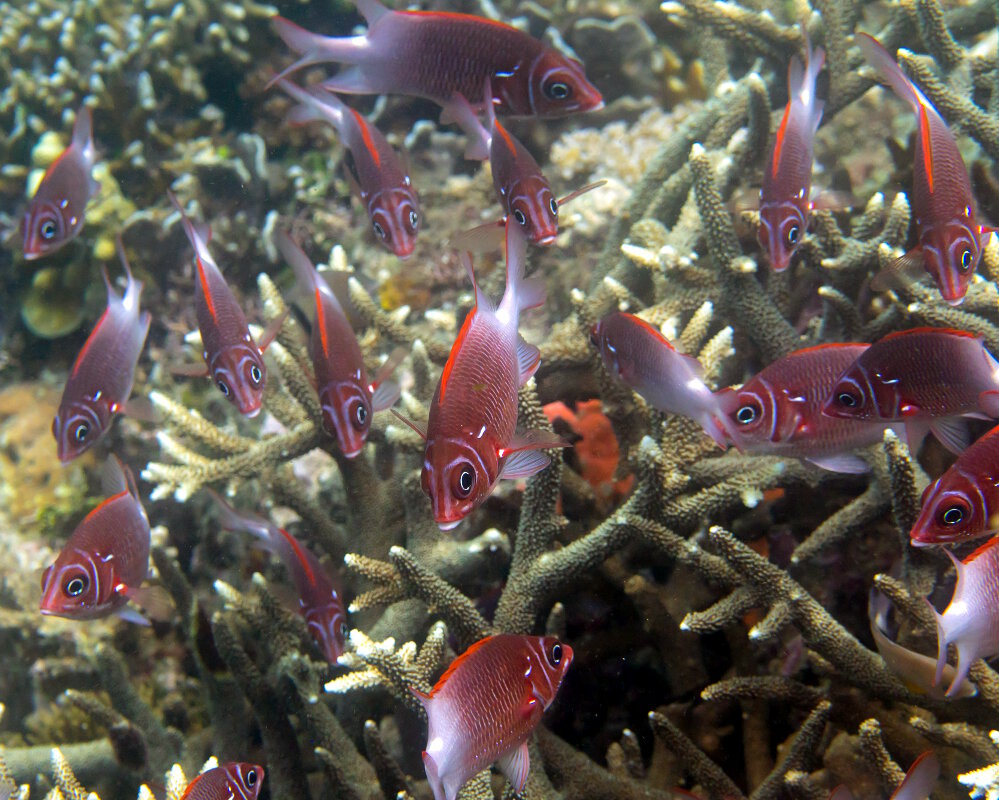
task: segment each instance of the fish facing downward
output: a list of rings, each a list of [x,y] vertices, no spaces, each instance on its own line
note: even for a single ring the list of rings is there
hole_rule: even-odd
[[[655,408],[663,412],[683,414],[695,420],[722,447],[726,447],[726,434],[734,439],[735,426],[730,424],[720,409],[717,398],[702,381],[703,367],[694,357],[677,352],[670,342],[648,322],[634,315],[615,311],[601,320],[591,329],[591,341],[600,353],[608,373],[633,389]]]
[[[343,653],[347,632],[347,615],[338,581],[331,577],[315,555],[288,532],[265,519],[254,514],[237,511],[215,492],[209,490],[219,509],[223,527],[229,530],[245,531],[258,537],[263,545],[280,558],[293,582],[298,595],[299,611],[306,622],[310,633],[328,662],[334,664]]]
[[[279,78],[310,64],[333,62],[348,65],[322,85],[331,91],[352,94],[396,94],[426,98],[444,107],[456,92],[467,98],[479,98],[485,79],[490,79],[498,112],[526,116],[552,117],[596,109],[604,105],[599,91],[587,80],[581,63],[565,56],[543,42],[511,26],[485,18],[459,13],[391,10],[376,0],[355,0],[369,27],[364,35],[336,38],[311,33],[278,16],[272,22],[277,33],[301,58],[282,73]]]
[[[374,412],[391,407],[399,397],[400,391],[398,384],[388,378],[397,363],[392,356],[371,382],[368,378],[359,344],[341,305],[333,292],[298,245],[284,231],[276,235],[277,246],[285,259],[293,268],[300,287],[315,302],[315,317],[310,340],[310,349],[322,415],[322,424],[325,431],[336,439],[346,458],[355,458],[364,446]]]
[[[252,337],[243,311],[207,248],[207,231],[199,230],[184,212],[176,197],[170,192],[170,200],[180,214],[184,230],[194,250],[196,271],[195,282],[195,305],[203,348],[203,356],[209,375],[221,393],[245,416],[254,417],[259,413],[266,381],[266,368],[262,354],[276,330],[263,338],[259,347]]]
[[[823,414],[845,419],[904,423],[910,451],[916,453],[928,430],[953,452],[961,454],[968,442],[962,416],[999,417],[999,362],[985,347],[982,337],[968,332],[943,328],[922,327],[889,334],[866,349],[833,384],[822,408]]]
[[[481,640],[474,644],[453,662],[428,695],[412,690],[426,710],[429,724],[428,743],[423,755],[426,772],[435,800],[453,800],[467,780],[496,761],[516,792],[523,790],[529,771],[528,739],[553,701],[573,658],[572,648],[551,637],[500,634]]]
[[[928,486],[923,494],[920,513],[910,532],[911,543],[916,546],[961,542],[975,539],[999,528],[999,427],[996,427],[976,441],[962,453],[946,472]]]
[[[231,762],[205,771],[189,783],[180,800],[255,800],[260,792],[265,775],[265,769],[260,765],[243,762]]]
[[[854,451],[881,442],[886,425],[874,425],[854,420],[834,419],[822,414],[822,405],[842,371],[855,362],[870,346],[862,343],[834,343],[797,350],[767,366],[737,389],[725,389],[717,393],[721,409],[736,430],[734,441],[745,452],[801,458],[833,471],[855,473],[868,471],[869,467]]]
[[[109,496],[88,514],[75,529],[52,565],[43,572],[41,613],[81,620],[100,618],[116,613],[130,621],[148,624],[138,613],[124,606],[132,598],[142,605],[159,605],[160,601],[153,591],[140,587],[147,575],[150,549],[150,527],[134,485],[118,460],[112,456],[105,465],[103,479]]]
[[[380,244],[401,258],[408,258],[413,252],[420,222],[420,207],[418,197],[406,168],[384,136],[359,113],[328,92],[303,89],[282,78],[276,84],[300,104],[291,110],[289,119],[294,125],[316,120],[327,122],[335,128],[348,154],[345,162],[358,198],[365,208],[374,233]]]
[[[857,33],[855,39],[864,56],[898,97],[910,105],[917,118],[917,137],[911,200],[919,238],[918,251],[903,256],[903,264],[912,263],[921,258],[924,267],[936,283],[945,301],[952,305],[961,304],[980,260],[984,244],[993,230],[978,224],[969,175],[954,138],[946,123],[931,103],[902,71],[894,59],[876,39],[864,33]]]
[[[487,498],[498,479],[529,477],[547,466],[550,460],[543,450],[568,444],[550,432],[538,430],[516,433],[519,388],[536,372],[540,359],[540,351],[522,339],[518,332],[519,311],[544,303],[543,286],[524,277],[526,239],[518,223],[506,220],[506,258],[507,286],[498,308],[494,308],[475,283],[469,258],[463,257],[475,290],[475,306],[467,315],[450,352],[430,406],[421,486],[431,501],[434,517],[442,530],[450,530]]]
[[[999,537],[994,537],[961,561],[946,550],[957,571],[957,579],[951,601],[942,614],[931,607],[937,623],[939,653],[934,684],[940,684],[947,661],[948,646],[954,643],[958,655],[957,672],[946,693],[946,697],[954,697],[960,692],[971,665],[977,658],[987,658],[999,654]]]
[[[791,60],[788,76],[789,99],[764,173],[760,196],[760,226],[758,234],[760,243],[767,251],[774,271],[781,272],[788,268],[792,256],[803,240],[813,205],[810,196],[814,137],[822,118],[824,103],[815,97],[816,81],[824,62],[824,50],[811,50],[810,46],[804,67],[797,55]]]
[[[70,144],[47,169],[27,209],[23,222],[23,251],[26,259],[31,260],[53,253],[77,236],[84,226],[86,204],[101,186],[91,175],[96,156],[92,133],[92,117],[89,108],[83,105],[77,113]]]
[[[107,432],[116,413],[122,411],[131,393],[135,369],[147,336],[151,319],[149,312],[140,312],[141,283],[135,280],[119,243],[119,250],[127,281],[124,296],[118,296],[105,273],[104,277],[107,288],[107,307],[79,353],[70,372],[52,428],[60,461],[67,463],[88,450]]]

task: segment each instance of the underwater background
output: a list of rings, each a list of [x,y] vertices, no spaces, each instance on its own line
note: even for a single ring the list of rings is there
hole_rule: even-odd
[[[873,289],[870,278],[918,243],[909,195],[920,150],[917,118],[867,68],[852,34],[866,30],[894,55],[954,132],[983,224],[999,223],[999,43],[995,0],[864,2],[849,0],[557,0],[429,0],[418,8],[502,20],[581,60],[604,105],[581,114],[501,118],[539,163],[557,197],[604,180],[560,209],[557,239],[528,249],[527,272],[544,280],[547,302],[521,316],[521,334],[540,349],[540,366],[518,393],[520,426],[553,431],[568,443],[534,476],[504,481],[454,530],[440,530],[421,484],[421,435],[384,410],[374,416],[364,451],[348,459],[322,426],[307,343],[313,314],[281,252],[279,232],[288,231],[342,294],[370,374],[401,346],[399,413],[422,424],[475,295],[452,237],[501,217],[489,167],[464,158],[466,137],[431,100],[397,95],[343,95],[401,150],[420,199],[420,234],[406,260],[379,245],[361,203],[351,197],[350,158],[332,126],[288,124],[292,99],[268,83],[296,58],[271,26],[275,14],[326,36],[362,35],[366,22],[350,2],[14,0],[0,6],[0,467],[0,798],[178,798],[208,759],[264,765],[263,798],[432,798],[420,754],[427,746],[427,713],[411,689],[428,692],[455,657],[490,633],[549,635],[572,647],[572,664],[529,743],[530,771],[520,798],[825,798],[842,785],[858,798],[888,798],[919,755],[932,750],[941,766],[933,797],[999,797],[999,676],[981,659],[969,671],[976,694],[953,697],[899,668],[892,642],[937,663],[937,612],[953,598],[957,569],[943,549],[909,545],[923,492],[955,459],[933,436],[916,453],[893,431],[858,451],[867,473],[834,472],[793,456],[720,448],[691,417],[660,411],[609,372],[591,340],[591,328],[614,310],[636,313],[699,362],[711,390],[738,385],[792,351],[824,343],[873,342],[893,332],[926,326],[967,330],[999,354],[999,244],[990,236],[963,304],[949,305],[925,278]],[[152,534],[150,582],[170,594],[171,612],[143,626],[117,618],[65,619],[39,613],[42,573],[102,499],[101,467],[112,450],[133,471]],[[107,303],[101,269],[119,277],[118,235],[153,319],[131,396],[150,398],[149,418],[124,413],[94,449],[62,465],[51,430],[68,375]],[[255,333],[288,312],[265,356],[269,378],[260,415],[242,418],[210,381],[180,373],[200,357],[193,254],[168,190],[191,217],[211,225],[210,249]],[[816,92],[826,105],[814,142],[816,208],[788,270],[773,272],[759,240],[758,192],[788,100],[788,65],[808,52],[805,34],[826,53]],[[349,612],[347,654],[328,664],[298,613],[288,568],[243,532],[226,530],[207,488],[289,530],[339,576]],[[98,192],[88,199],[84,229],[56,253],[29,261],[21,250],[21,221],[45,171],[65,149],[80,108],[92,110]],[[504,292],[502,248],[474,256],[478,286],[492,299]],[[505,776],[487,768],[462,788],[459,798],[514,797]],[[994,586],[974,615],[997,639],[999,596]],[[299,85],[316,85],[338,68],[314,63],[293,74]],[[976,437],[993,425],[973,420]]]

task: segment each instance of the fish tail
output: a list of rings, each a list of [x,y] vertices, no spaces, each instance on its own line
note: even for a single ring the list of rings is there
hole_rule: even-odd
[[[295,125],[313,121],[321,121],[330,123],[337,131],[339,135],[343,137],[344,109],[344,104],[332,94],[307,90],[284,78],[276,78],[272,81],[286,93],[300,104],[289,112],[288,121]]]
[[[368,48],[367,36],[339,37],[329,37],[313,33],[278,15],[272,21],[273,29],[288,47],[302,57],[269,81],[268,86],[306,66],[319,63],[331,62],[353,64],[358,62]]]
[[[947,661],[948,645],[949,643],[943,618],[941,614],[936,610],[928,600],[925,601],[933,614],[936,622],[938,642],[938,656],[935,673],[932,684],[934,687],[940,684]]]
[[[923,95],[903,72],[894,58],[877,40],[865,33],[856,33],[855,41],[868,62],[891,88],[899,98],[911,105],[914,111],[918,111],[921,106],[928,103]]]
[[[234,508],[218,493],[208,487],[205,491],[211,496],[215,503],[221,526],[224,530],[241,531],[253,534],[265,542],[276,548],[280,535],[276,528],[266,521],[252,514],[240,512]]]
[[[72,144],[76,146],[88,164],[92,164],[94,159],[93,125],[91,112],[88,106],[82,106],[76,115],[72,135]]]
[[[122,302],[125,307],[129,309],[138,309],[143,288],[142,282],[135,280],[126,255],[120,233],[116,237],[116,251],[118,255],[124,271],[126,279],[126,287]],[[110,294],[111,287],[109,283],[108,288]],[[107,275],[105,271],[105,279],[107,283]]]

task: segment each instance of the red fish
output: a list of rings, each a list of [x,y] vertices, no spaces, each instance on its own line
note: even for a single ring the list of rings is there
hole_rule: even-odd
[[[913,545],[944,544],[975,539],[999,528],[999,427],[996,427],[965,450],[944,474],[928,486],[923,494],[920,514],[909,533]]]
[[[426,710],[429,724],[428,743],[423,755],[426,772],[435,800],[453,800],[467,780],[496,761],[516,792],[523,790],[529,771],[528,739],[553,701],[573,658],[572,648],[551,637],[500,634],[480,640],[455,659],[428,695],[412,690]]]
[[[931,607],[936,618],[939,650],[935,684],[940,683],[947,660],[948,646],[954,643],[958,655],[957,672],[946,693],[947,698],[959,694],[972,663],[979,658],[988,658],[999,654],[999,537],[993,537],[962,561],[946,550],[957,571],[957,580],[950,603],[942,614]]]
[[[399,397],[400,387],[388,377],[398,363],[398,356],[391,356],[372,381],[368,380],[361,351],[353,330],[336,296],[298,245],[285,233],[279,232],[276,238],[278,246],[285,259],[294,269],[299,285],[315,301],[315,317],[310,342],[310,348],[321,407],[323,429],[338,441],[341,450],[347,458],[355,458],[364,446],[374,412],[391,407]]]
[[[915,454],[927,431],[931,431],[950,450],[960,454],[967,445],[967,433],[959,417],[999,417],[999,363],[985,347],[981,337],[964,331],[923,327],[889,334],[870,346],[834,382],[822,406],[824,415],[847,419],[905,423],[910,450]]]
[[[903,257],[900,267],[916,262],[920,256],[924,267],[934,280],[947,304],[957,305],[962,302],[980,259],[983,248],[992,230],[976,222],[975,204],[968,173],[953,136],[946,123],[929,101],[903,72],[893,58],[875,38],[863,33],[856,33],[855,40],[870,64],[898,96],[912,107],[917,119],[917,139],[911,200],[919,238],[918,252],[912,252]]]
[[[116,613],[124,619],[142,624],[149,624],[144,618],[125,604],[131,599],[151,610],[160,610],[162,601],[160,594],[140,586],[147,576],[150,547],[150,528],[134,484],[117,459],[111,457],[106,464],[103,477],[109,497],[89,513],[73,532],[54,563],[45,570],[42,579],[41,613],[81,620],[100,618]]]
[[[890,796],[889,800],[927,800],[939,777],[941,766],[938,758],[933,751],[925,751],[914,760],[901,782]],[[830,793],[829,800],[855,800],[852,792],[846,787],[841,785]]]
[[[276,32],[301,58],[282,73],[279,78],[310,64],[335,62],[349,65],[323,85],[331,91],[352,94],[398,94],[429,99],[445,107],[456,92],[467,98],[478,97],[487,78],[491,81],[494,101],[501,113],[529,116],[551,117],[600,108],[603,103],[600,92],[587,80],[581,64],[523,32],[505,24],[472,15],[445,12],[393,11],[376,0],[356,0],[357,7],[369,25],[365,35],[337,38],[313,34],[280,17],[273,19]]]
[[[413,252],[420,222],[420,209],[418,197],[406,168],[384,136],[360,114],[329,93],[305,90],[282,78],[276,83],[301,104],[291,111],[289,119],[294,125],[316,120],[329,122],[336,130],[348,152],[346,165],[359,198],[366,210],[375,235],[381,244],[400,258],[408,258]]]
[[[260,765],[243,762],[231,762],[221,766],[207,770],[195,778],[187,787],[179,800],[255,800],[260,792],[266,771]]]
[[[550,463],[544,449],[568,445],[550,432],[535,430],[517,434],[518,390],[535,372],[541,359],[539,350],[522,339],[518,332],[519,311],[543,304],[543,286],[524,277],[526,240],[518,224],[506,221],[507,286],[499,306],[495,310],[476,285],[469,258],[464,263],[474,284],[476,305],[466,317],[442,373],[430,407],[422,480],[423,491],[430,497],[435,519],[442,530],[450,530],[487,498],[498,478],[522,478],[535,474]]]
[[[613,312],[592,327],[591,342],[598,348],[608,373],[632,388],[654,407],[660,411],[685,415],[695,420],[722,447],[726,446],[725,433],[734,439],[734,428],[722,414],[716,397],[702,380],[703,368],[696,358],[679,353],[659,331],[641,318],[624,312]]]
[[[720,407],[736,430],[734,442],[746,452],[801,458],[833,471],[853,473],[866,472],[870,467],[853,451],[881,441],[887,423],[879,426],[851,420],[835,419],[822,414],[822,405],[839,375],[870,347],[866,344],[838,343],[807,348],[793,352],[768,366],[737,390],[727,389],[718,393]]]
[[[347,632],[347,615],[338,581],[331,577],[311,551],[303,546],[291,534],[267,520],[251,513],[238,512],[214,491],[208,490],[219,508],[223,527],[228,530],[246,531],[258,537],[265,546],[280,558],[293,581],[298,595],[299,611],[306,622],[310,633],[328,662],[334,664],[343,653]]]
[[[266,381],[266,367],[261,355],[277,331],[277,326],[263,336],[260,346],[253,340],[243,311],[207,249],[208,234],[198,229],[185,214],[176,197],[170,192],[170,200],[180,214],[185,232],[194,250],[197,273],[195,283],[195,303],[207,372],[223,395],[244,415],[254,417],[259,413]]]
[[[146,339],[151,319],[148,312],[140,312],[141,283],[134,280],[119,241],[119,252],[126,275],[126,288],[123,298],[115,292],[105,272],[108,300],[107,308],[88,338],[73,365],[63,393],[58,412],[52,426],[60,461],[67,463],[80,455],[96,443],[110,427],[114,415],[123,409],[131,393],[135,369]]]
[[[90,109],[83,105],[77,114],[70,144],[47,169],[27,209],[23,223],[23,250],[26,259],[31,260],[53,253],[78,235],[84,224],[84,211],[89,200],[101,186],[91,175],[96,156],[92,133],[92,119]]]
[[[805,65],[796,57],[791,60],[788,76],[789,98],[764,175],[760,196],[760,217],[759,242],[767,250],[773,270],[780,272],[788,267],[792,256],[804,237],[813,205],[810,199],[814,136],[822,118],[824,103],[815,99],[816,80],[824,62],[824,50],[811,51],[810,46]]]

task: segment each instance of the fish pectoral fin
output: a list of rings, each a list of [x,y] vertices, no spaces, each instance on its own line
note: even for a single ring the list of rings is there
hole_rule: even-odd
[[[852,454],[837,454],[828,456],[810,457],[805,459],[817,466],[828,471],[851,474],[862,474],[870,471],[870,465],[859,456]]]
[[[384,380],[375,386],[371,396],[372,407],[374,411],[380,411],[389,408],[395,404],[399,398],[401,393],[401,388],[397,382],[393,380]]]
[[[175,376],[192,377],[207,377],[209,373],[207,366],[203,364],[193,363],[187,364],[176,364],[171,366],[169,371]]]
[[[467,251],[475,253],[489,252],[502,249],[505,232],[503,220],[494,220],[455,234],[448,242],[448,247],[463,251]]]
[[[930,425],[928,421],[924,419],[909,419],[904,422],[905,434],[906,441],[911,455],[915,457],[918,453],[923,441],[930,430]]]
[[[534,450],[526,450],[514,453],[507,458],[501,471],[499,477],[506,480],[530,477],[547,467],[550,463],[550,457],[542,451]]]
[[[435,800],[447,800],[447,796],[444,789],[443,784],[436,761],[425,749],[422,756],[429,785],[434,795]]]
[[[509,446],[505,448],[500,448],[496,456],[505,459],[500,474],[501,479],[513,479],[530,477],[548,466],[550,458],[543,450],[553,448],[567,447],[571,445],[552,432],[534,429],[515,434]]]
[[[498,766],[513,788],[515,792],[521,792],[526,782],[530,767],[528,747],[526,740],[519,746],[504,754],[498,761]]]
[[[125,606],[116,612],[116,615],[123,620],[135,624],[147,627],[151,625],[150,621],[136,610]]]
[[[119,410],[119,412],[133,419],[153,424],[160,424],[163,420],[162,416],[158,413],[148,397],[140,396],[129,398]]]
[[[260,337],[257,343],[258,348],[262,354],[275,338],[282,327],[290,312],[290,309],[286,309],[279,316],[269,322]]]
[[[540,363],[540,350],[535,346],[527,342],[518,334],[518,339],[517,354],[519,374],[519,385],[523,386],[533,375],[536,371]]]
[[[873,277],[870,283],[871,289],[876,292],[881,292],[896,288],[903,287],[915,282],[920,271],[924,266],[925,262],[921,248],[916,247],[890,263]]]
[[[139,605],[150,619],[161,622],[169,621],[173,618],[175,610],[171,596],[163,586],[141,586],[128,589],[125,593],[129,600]]]
[[[959,455],[967,448],[971,440],[967,425],[958,417],[947,417],[933,420],[930,425],[930,430],[943,445],[954,454]]]

